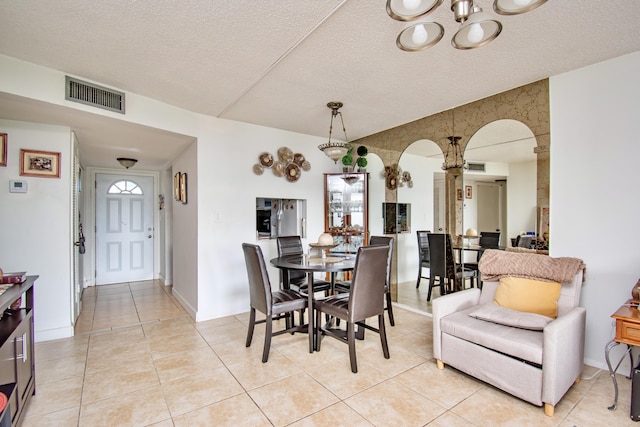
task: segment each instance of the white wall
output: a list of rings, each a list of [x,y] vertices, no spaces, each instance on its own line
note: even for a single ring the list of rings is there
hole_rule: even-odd
[[[397,272],[398,283],[417,280],[418,266],[418,251],[416,230],[434,230],[433,206],[434,200],[434,172],[441,172],[442,159],[433,159],[406,153],[401,155],[400,165],[403,171],[410,171],[414,185],[411,189],[407,186],[399,187],[397,191],[397,202],[402,203],[411,203],[411,232],[398,234],[397,263],[398,267]]]
[[[72,134],[68,127],[46,125],[4,120],[0,120],[0,132],[8,134],[7,167],[0,167],[0,205],[2,209],[0,224],[0,234],[2,241],[0,248],[0,266],[5,272],[25,271],[30,275],[40,275],[34,287],[35,339],[39,341],[71,336],[73,332],[71,307],[72,283],[72,269],[71,258],[74,247],[71,238],[72,215],[71,210],[72,164]],[[20,152],[21,148],[60,152],[61,178],[24,177],[19,174]],[[9,180],[26,180],[28,188],[28,193],[9,193]]]
[[[198,208],[199,204],[198,189],[199,178],[198,174],[197,143],[194,142],[181,153],[173,163],[172,174],[181,173],[187,173],[187,203],[184,204],[173,197],[170,198],[173,225],[172,232],[173,252],[172,275],[173,294],[194,319],[198,311],[198,282],[199,242],[201,237],[198,224]],[[205,240],[212,240],[206,236],[201,236]]]
[[[515,238],[521,231],[536,231],[537,199],[537,161],[525,162],[509,164],[509,174],[507,182],[507,230],[503,233],[502,244],[510,244],[510,238]]]
[[[550,79],[551,133],[550,238],[552,256],[572,256],[581,258],[588,264],[581,302],[587,311],[587,330],[585,358],[588,363],[599,366],[604,365],[604,346],[614,335],[610,315],[630,297],[630,290],[640,276],[640,254],[635,231],[640,227],[640,197],[636,194],[640,179],[635,163],[640,156],[638,137],[640,133],[640,86],[637,81],[640,74],[640,52],[631,54],[554,77]]]

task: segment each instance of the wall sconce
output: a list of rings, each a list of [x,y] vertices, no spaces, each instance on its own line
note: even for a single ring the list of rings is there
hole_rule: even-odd
[[[137,159],[129,158],[117,158],[117,160],[120,164],[122,166],[128,169],[136,164],[138,160]]]

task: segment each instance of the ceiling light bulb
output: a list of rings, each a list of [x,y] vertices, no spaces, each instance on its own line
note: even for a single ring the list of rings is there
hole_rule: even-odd
[[[484,37],[484,32],[480,23],[475,23],[470,26],[468,33],[468,40],[472,43],[479,43]]]
[[[412,40],[415,44],[420,45],[424,44],[428,39],[428,34],[426,29],[424,25],[423,24],[419,24],[414,27],[413,35],[412,36]]]
[[[514,0],[514,2],[517,6],[521,7],[529,5],[531,2],[531,0]]]
[[[403,7],[408,10],[411,11],[415,10],[420,6],[421,0],[403,0]]]

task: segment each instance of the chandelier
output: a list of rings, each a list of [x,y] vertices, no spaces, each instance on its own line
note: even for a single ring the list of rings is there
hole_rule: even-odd
[[[443,170],[453,169],[458,168],[462,168],[465,163],[459,143],[461,136],[450,136],[446,138],[448,138],[450,142],[446,152],[444,161],[442,167]]]
[[[460,27],[451,40],[453,47],[460,49],[474,49],[485,45],[498,37],[502,30],[502,24],[492,16],[486,13],[471,0],[451,0],[451,9],[454,14],[455,21],[461,23]],[[399,34],[396,40],[397,47],[406,51],[420,51],[433,46],[439,42],[444,35],[444,27],[437,22],[426,20],[410,25]],[[390,17],[399,21],[414,21],[422,18],[432,12],[443,3],[443,0],[387,0],[386,10]],[[545,3],[548,0],[494,0],[493,7],[494,11],[501,15],[516,15],[530,11]]]
[[[335,162],[341,159],[348,151],[351,146],[347,141],[347,137],[342,114],[339,110],[344,104],[341,102],[328,102],[327,107],[331,109],[331,116],[329,134],[329,141],[318,146],[318,149],[322,151]],[[339,114],[345,139],[344,142],[331,140],[334,118]]]

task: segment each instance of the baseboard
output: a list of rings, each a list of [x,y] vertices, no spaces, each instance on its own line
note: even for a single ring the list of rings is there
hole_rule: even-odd
[[[179,292],[174,288],[172,290],[172,294],[178,302],[185,310],[189,316],[193,319],[197,321],[196,317],[197,313],[197,311],[187,302],[185,298],[181,296]]]
[[[71,325],[67,327],[44,330],[36,330],[34,338],[35,342],[41,342],[73,337],[74,335],[74,329]]]

